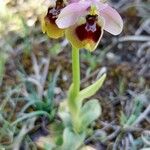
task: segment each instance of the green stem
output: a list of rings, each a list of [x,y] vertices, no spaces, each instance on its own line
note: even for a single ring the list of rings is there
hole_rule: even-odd
[[[73,79],[73,95],[76,97],[80,90],[80,71],[79,56],[79,49],[78,49],[74,47],[72,49],[72,65]]]
[[[69,90],[68,101],[69,110],[71,114],[72,122],[73,125],[75,130],[77,131],[79,129],[75,129],[78,128],[79,115],[81,104],[77,99],[78,93],[79,95],[80,87],[80,70],[79,53],[79,49],[78,49],[74,47],[72,47],[72,75],[73,77],[72,84]]]
[[[79,95],[80,87],[80,68],[79,53],[79,49],[78,49],[74,47],[72,47],[72,68],[73,78],[73,82],[72,86],[73,84],[72,95],[72,100],[70,101],[73,105],[74,108],[72,108],[73,111],[72,116],[74,129],[77,133],[79,129],[78,120],[79,122],[79,117],[80,105],[77,99],[78,93]]]

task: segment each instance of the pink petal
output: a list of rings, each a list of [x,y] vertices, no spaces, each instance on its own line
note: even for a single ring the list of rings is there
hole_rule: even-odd
[[[88,11],[88,9],[90,6],[91,2],[87,1],[88,2],[84,2],[72,3],[67,6],[63,9],[62,10],[58,17],[57,21],[56,19],[56,24],[57,24],[59,28],[67,28],[75,24],[78,18],[85,14],[86,11]]]
[[[121,17],[118,12],[107,4],[100,4],[100,16],[102,16],[103,17],[105,21],[105,25],[104,30],[105,30],[110,33],[114,35],[117,35],[121,33],[123,29],[123,21]]]

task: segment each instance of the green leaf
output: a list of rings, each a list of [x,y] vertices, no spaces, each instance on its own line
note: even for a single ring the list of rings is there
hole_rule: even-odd
[[[55,121],[53,122],[47,126],[48,130],[51,131],[52,131],[50,135],[52,139],[53,142],[50,143],[55,143],[55,145],[59,146],[63,144],[63,135],[64,127],[62,123],[59,122],[61,121]]]
[[[101,108],[98,101],[99,100],[93,99],[85,103],[81,110],[80,117],[81,115],[81,126],[80,126],[83,132],[84,129],[85,131],[87,127],[95,120],[101,115]]]
[[[73,150],[77,150],[83,143],[85,138],[85,133],[80,134],[76,133],[75,133],[68,128],[65,128],[63,136],[63,144],[61,150],[71,150],[69,149]]]
[[[62,119],[64,126],[68,126],[66,127],[71,126],[71,118],[68,108],[67,104],[67,100],[64,100],[64,101],[60,103],[58,113],[59,117]]]
[[[63,112],[59,113],[59,115],[61,118],[63,122],[64,126],[71,126],[71,118],[69,113],[67,112]]]
[[[80,100],[76,99],[79,97],[75,94],[77,93],[74,93],[74,84],[71,84],[71,85],[68,92],[68,100],[67,98],[68,103],[69,104],[67,104],[71,114],[76,114],[78,108],[80,108],[81,104],[82,103],[78,101]]]
[[[52,80],[51,81],[48,86],[47,99],[47,100],[49,104],[49,105],[53,105],[54,95],[54,90],[56,86],[57,80],[60,72],[60,68],[59,67],[53,76]]]
[[[101,76],[101,78],[94,83],[88,87],[80,91],[77,99],[80,99],[81,101],[92,96],[93,95],[100,89],[106,77],[106,74],[105,74]]]
[[[125,115],[123,111],[121,111],[120,122],[120,123],[123,127],[124,125],[127,121],[127,117]]]
[[[135,98],[134,105],[134,106],[132,114],[133,114],[137,117],[141,114],[143,106],[144,106],[142,100],[138,98],[136,100]]]
[[[127,121],[125,125],[126,126],[130,126],[136,121],[137,117],[138,116],[136,116],[133,114],[132,114]]]
[[[5,64],[7,60],[7,56],[6,53],[0,52],[0,86],[2,82],[5,69]]]
[[[54,146],[54,145],[49,144],[51,143],[45,143],[44,148],[44,150],[53,150]]]
[[[43,111],[36,111],[34,112],[33,112],[25,114],[21,117],[17,119],[13,122],[12,123],[11,125],[13,126],[19,123],[19,122],[23,122],[22,121],[27,119],[30,118],[37,116],[43,115],[48,116],[49,119],[50,117],[50,116],[47,112]]]

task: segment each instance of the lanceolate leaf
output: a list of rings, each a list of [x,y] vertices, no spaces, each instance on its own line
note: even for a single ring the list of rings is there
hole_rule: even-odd
[[[101,78],[94,83],[88,87],[80,91],[77,99],[80,99],[81,101],[92,96],[93,95],[100,89],[106,77],[106,74],[105,74],[101,76]]]

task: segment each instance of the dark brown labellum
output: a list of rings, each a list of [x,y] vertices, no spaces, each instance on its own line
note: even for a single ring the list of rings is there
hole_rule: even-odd
[[[57,19],[59,14],[60,14],[61,9],[64,7],[64,3],[63,0],[57,0],[56,2],[56,6],[54,7],[49,7],[48,10],[46,17],[51,23],[55,24],[56,19]]]
[[[78,39],[82,41],[88,39],[92,40],[96,43],[98,41],[101,34],[101,28],[97,23],[98,18],[97,17],[99,16],[95,15],[87,15],[86,18],[86,23],[81,25],[77,27],[75,31],[76,31],[77,37],[80,38]]]

